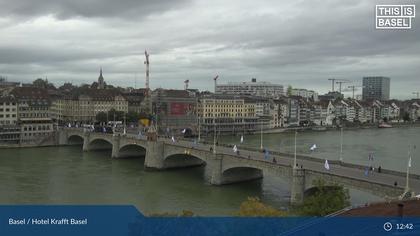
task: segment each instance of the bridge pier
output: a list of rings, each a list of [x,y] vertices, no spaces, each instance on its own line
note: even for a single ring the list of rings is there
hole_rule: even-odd
[[[120,142],[120,136],[115,135],[115,136],[112,137],[112,152],[111,157],[114,158],[119,158]]]
[[[82,150],[85,152],[90,151],[89,145],[90,141],[90,133],[86,133],[84,134],[83,145]]]
[[[160,141],[148,141],[147,143],[147,147],[144,166],[147,169],[163,169],[164,167],[164,142]]]
[[[58,145],[68,145],[68,136],[67,132],[57,131],[58,135],[57,136],[58,138],[57,139]]]
[[[290,197],[291,204],[295,205],[299,205],[303,203],[305,187],[305,170],[303,169],[293,168],[292,171],[291,193],[291,199]]]
[[[222,179],[222,158],[221,156],[216,154],[214,157],[215,158],[209,158],[207,161],[205,168],[205,178],[207,182],[213,185],[221,185],[223,184]]]

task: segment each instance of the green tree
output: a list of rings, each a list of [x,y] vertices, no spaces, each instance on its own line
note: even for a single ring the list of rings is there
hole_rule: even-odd
[[[342,209],[350,205],[350,199],[349,192],[342,186],[337,184],[328,186],[324,184],[326,183],[322,179],[314,180],[315,190],[312,195],[305,198],[302,206],[298,210],[299,214],[306,216],[324,216],[332,213]]]
[[[402,117],[405,122],[410,121],[410,116],[408,112],[404,112],[403,117]]]
[[[122,111],[117,111],[114,109],[110,109],[112,110],[109,110],[108,114],[109,120],[114,120],[115,117],[115,121],[124,121],[124,112]]]
[[[288,85],[287,90],[287,96],[291,96],[292,94],[292,89],[293,89],[291,85]]]
[[[55,89],[55,86],[51,83],[49,83],[47,79],[44,80],[40,78],[37,79],[32,82],[33,86],[35,87],[47,89]]]
[[[136,123],[139,121],[140,115],[139,113],[133,111],[129,111],[126,115],[127,122]]]
[[[95,116],[97,122],[106,122],[107,120],[107,113],[103,112],[99,112],[96,116],[96,118]]]
[[[245,201],[241,203],[239,212],[235,214],[238,216],[249,217],[275,217],[286,216],[286,213],[276,209],[271,206],[263,204],[258,197],[247,197],[249,198]]]
[[[37,79],[32,82],[33,86],[40,88],[46,88],[47,86],[47,81],[40,78]]]

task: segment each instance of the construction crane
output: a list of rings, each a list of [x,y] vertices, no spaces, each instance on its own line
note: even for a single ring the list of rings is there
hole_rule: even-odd
[[[146,66],[146,90],[148,91],[150,89],[149,84],[149,64],[150,66],[149,59],[149,55],[145,49],[145,55],[146,61],[145,59],[144,63]]]
[[[149,67],[150,64],[149,59],[149,55],[147,51],[145,49],[144,55],[145,53],[145,59],[144,63],[146,66],[146,81],[145,85],[146,89],[146,94],[145,98],[147,99],[147,101],[148,111],[151,115],[152,111],[152,103],[150,87],[149,80],[149,76],[150,72]]]
[[[219,76],[218,74],[217,76],[213,78],[214,82],[214,93],[216,93],[217,81],[217,80]]]
[[[328,79],[328,80],[332,81],[332,92],[334,92],[334,87],[335,81],[338,79],[332,78]]]
[[[189,80],[185,80],[184,83],[184,89],[187,90],[188,90],[188,88]]]
[[[343,83],[347,83],[351,81],[345,80],[336,80],[336,83],[339,84],[339,92],[341,95],[342,91],[342,85]]]
[[[353,86],[348,86],[349,90],[350,88],[352,92],[352,97],[354,100],[355,95],[355,91],[358,90],[356,89],[364,86],[359,86],[351,85]]]
[[[414,95],[416,95],[416,98],[419,99],[420,93],[420,92],[413,92]]]

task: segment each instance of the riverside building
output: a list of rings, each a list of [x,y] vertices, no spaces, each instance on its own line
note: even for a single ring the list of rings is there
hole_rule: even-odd
[[[215,94],[238,95],[250,95],[257,96],[274,98],[278,98],[284,95],[284,89],[283,85],[268,83],[270,82],[257,82],[256,78],[252,78],[251,82],[243,82],[235,83],[231,82],[226,84],[217,84],[215,90]]]

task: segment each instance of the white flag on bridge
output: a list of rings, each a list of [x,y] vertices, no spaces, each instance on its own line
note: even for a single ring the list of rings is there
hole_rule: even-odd
[[[238,150],[236,145],[234,145],[233,150],[236,154],[237,151]]]
[[[329,164],[327,159],[326,158],[325,163],[324,165],[325,169],[330,170]]]
[[[317,150],[317,145],[315,144],[313,144],[310,149],[311,151],[315,151],[316,148]]]
[[[411,161],[411,157],[410,155],[408,163],[408,167],[411,167],[412,166]]]
[[[186,133],[186,129],[184,128],[182,131],[183,135],[184,134]]]
[[[175,139],[173,135],[171,139],[173,140],[171,141],[175,143]]]
[[[241,145],[242,144],[244,140],[243,136],[242,134],[240,141]]]

